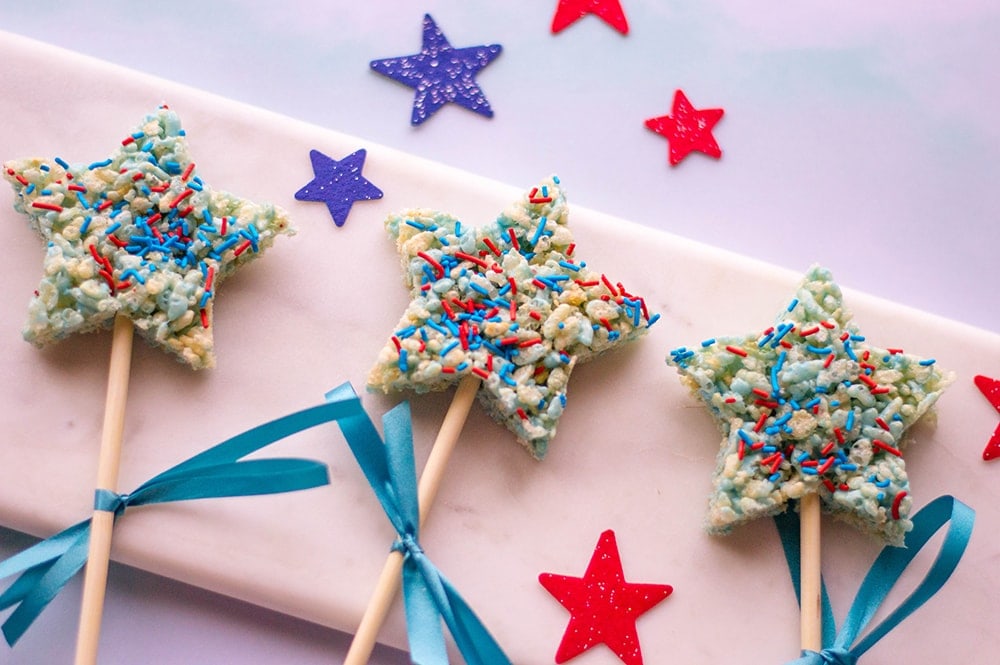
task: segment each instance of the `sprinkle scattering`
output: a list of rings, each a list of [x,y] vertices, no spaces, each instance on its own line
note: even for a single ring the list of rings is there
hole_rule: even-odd
[[[620,0],[559,0],[558,5],[551,24],[551,30],[553,34],[560,32],[589,13],[597,16],[622,34],[628,34],[629,28]]]
[[[995,409],[1000,413],[1000,380],[995,379],[980,375],[974,376],[974,382],[977,387]],[[1000,425],[998,425],[987,444],[982,455],[984,460],[988,461],[1000,457]]]
[[[212,323],[213,303],[219,283],[272,245],[277,234],[292,234],[286,213],[273,205],[256,204],[210,188],[197,173],[177,114],[162,107],[124,137],[109,158],[87,164],[71,165],[61,158],[13,160],[4,164],[3,174],[16,190],[15,209],[28,216],[32,228],[46,241],[43,277],[29,305],[29,317],[23,332],[25,339],[42,347],[72,334],[110,327],[118,312],[128,316],[144,339],[173,353],[194,368],[214,366]]]
[[[380,199],[384,193],[362,175],[367,150],[360,149],[340,160],[333,159],[317,150],[310,150],[310,158],[315,178],[297,191],[294,196],[297,200],[321,202],[325,203],[337,227],[343,226],[355,202]]]
[[[647,119],[644,124],[650,130],[665,137],[669,145],[669,162],[671,166],[676,166],[693,151],[698,151],[717,159],[721,157],[722,152],[712,133],[712,129],[724,114],[723,109],[695,109],[683,92],[679,88],[675,93],[671,114]]]
[[[397,81],[415,90],[411,120],[412,125],[422,124],[447,103],[454,103],[485,117],[493,117],[493,110],[474,77],[502,52],[502,46],[498,44],[453,48],[430,14],[424,16],[421,52],[411,55],[374,60],[369,64],[373,70]]]
[[[664,584],[634,583],[626,582],[614,531],[608,530],[602,533],[583,577],[576,577],[546,573],[539,574],[539,583],[570,612],[571,617],[555,656],[555,663],[563,663],[599,644],[606,644],[625,665],[642,665],[643,661],[636,625],[637,619],[669,596],[673,590],[672,586]]]
[[[449,214],[418,208],[388,217],[385,225],[401,256],[405,282],[413,299],[380,355],[368,378],[369,388],[389,392],[411,389],[421,392],[446,389],[471,373],[483,379],[479,398],[494,419],[510,428],[535,457],[543,457],[565,407],[568,378],[575,365],[639,337],[659,317],[648,312],[645,301],[602,273],[596,272],[578,257],[568,222],[568,207],[557,177],[535,187],[490,224],[478,228],[466,225]]]
[[[693,348],[682,347],[671,351],[667,363],[676,367],[686,385],[706,404],[723,432],[707,523],[708,531],[722,533],[755,518],[779,513],[808,492],[818,492],[825,510],[892,545],[901,545],[906,532],[911,530],[909,485],[902,452],[904,432],[931,408],[953,377],[941,373],[932,359],[922,359],[894,348],[882,349],[869,345],[853,323],[843,304],[841,291],[828,271],[814,266],[799,287],[795,298],[781,312],[773,325],[747,336],[711,339]]]

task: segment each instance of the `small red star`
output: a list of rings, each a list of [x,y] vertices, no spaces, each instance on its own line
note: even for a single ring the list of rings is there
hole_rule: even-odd
[[[622,34],[628,34],[628,24],[619,0],[560,0],[553,18],[551,29],[552,33],[558,33],[587,14],[595,14]]]
[[[638,617],[670,595],[673,589],[670,585],[630,583],[625,581],[620,556],[613,530],[606,530],[601,536],[583,578],[543,573],[539,575],[539,582],[572,614],[555,657],[555,663],[562,663],[601,643],[605,644],[627,665],[642,665],[642,657],[636,627]]]
[[[993,379],[980,375],[974,376],[974,383],[995,408],[1000,412],[1000,380]],[[988,461],[1000,456],[1000,425],[998,425],[983,452],[983,459]]]
[[[712,134],[712,128],[723,117],[724,109],[695,109],[682,91],[678,89],[675,94],[671,114],[645,120],[645,126],[656,133],[665,137],[669,143],[669,163],[674,167],[691,152],[697,150],[715,158],[720,158],[722,153]]]

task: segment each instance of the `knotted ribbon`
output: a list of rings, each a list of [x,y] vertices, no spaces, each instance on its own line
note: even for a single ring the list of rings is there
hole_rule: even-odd
[[[314,460],[287,458],[258,459],[239,461],[244,457],[293,434],[328,422],[357,417],[363,410],[357,398],[343,395],[338,399],[276,419],[237,435],[175,466],[144,483],[131,493],[122,494],[100,489],[95,493],[95,509],[114,513],[116,521],[129,508],[143,505],[196,499],[274,494],[317,487],[330,483],[326,465]],[[0,563],[0,579],[15,575],[19,575],[0,597],[0,611],[17,606],[1,627],[9,646],[13,646],[50,602],[86,562],[91,523],[88,518]]]
[[[805,650],[799,658],[785,665],[855,665],[863,654],[935,594],[947,581],[957,566],[966,548],[972,533],[975,515],[970,507],[950,496],[943,496],[934,500],[913,517],[913,529],[906,535],[904,547],[886,547],[877,558],[862,583],[840,630],[837,634],[832,611],[824,585],[822,614],[824,647],[820,652]],[[933,564],[911,594],[892,612],[861,639],[856,641],[910,563],[936,532],[946,524],[948,528]],[[797,597],[800,593],[799,548],[798,541],[798,516],[791,512],[775,517]]]
[[[404,555],[402,582],[411,662],[421,665],[448,664],[442,621],[449,630],[464,660],[470,665],[511,665],[509,660],[472,610],[452,585],[428,559],[419,544],[419,507],[409,405],[402,403],[383,416],[384,444],[369,416],[363,412],[354,417],[341,419],[338,423],[365,476],[398,536],[393,548]],[[328,392],[327,399],[342,399],[355,393],[348,383]]]

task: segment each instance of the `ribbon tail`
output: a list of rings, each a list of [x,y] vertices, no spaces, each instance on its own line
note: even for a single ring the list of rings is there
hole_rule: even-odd
[[[41,613],[64,587],[73,576],[83,568],[87,560],[90,531],[88,521],[59,534],[55,538],[62,536],[71,530],[75,536],[61,555],[38,564],[25,572],[4,594],[5,608],[17,604],[16,608],[5,621],[2,626],[2,631],[9,646],[14,646]],[[66,539],[59,538],[60,543]]]
[[[469,665],[510,665],[510,661],[499,645],[470,607],[447,580],[442,575],[441,580],[455,623],[449,628],[464,658]]]
[[[403,568],[403,589],[408,638],[412,664],[417,665],[448,665],[448,659],[443,630],[441,624],[441,616],[433,592],[426,582],[425,573],[411,556],[407,556]]]
[[[864,628],[880,606],[891,589],[911,562],[938,530],[947,524],[948,528],[934,561],[924,577],[909,596],[892,612],[850,650],[859,657],[889,632],[937,593],[954,572],[964,553],[972,534],[975,517],[973,509],[950,495],[938,497],[913,516],[914,528],[907,534],[904,548],[887,547],[879,556],[866,576],[850,609],[837,645],[846,647]]]
[[[275,494],[308,489],[329,484],[328,470],[326,465],[313,460],[285,458],[268,458],[224,463],[210,466],[194,468],[161,476],[145,484],[128,497],[128,507],[168,502],[200,499]]]

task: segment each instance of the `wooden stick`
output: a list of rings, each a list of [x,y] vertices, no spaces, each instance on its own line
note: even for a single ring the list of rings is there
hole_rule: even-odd
[[[474,374],[463,379],[457,389],[432,448],[420,479],[418,487],[419,514],[420,524],[424,523],[438,491],[449,459],[456,445],[481,382]],[[378,633],[401,585],[401,576],[404,557],[401,552],[391,551],[387,559],[351,644],[343,665],[366,665],[377,640]]]
[[[98,467],[97,488],[116,491],[117,484],[132,352],[133,326],[129,318],[119,313],[115,318],[109,367],[109,373]],[[106,511],[94,511],[85,574],[79,628],[76,647],[75,665],[96,665],[112,537],[114,515]]]
[[[822,629],[821,554],[820,501],[817,492],[804,495],[800,501],[800,542],[801,588],[800,611],[801,649],[819,652],[822,648]]]

